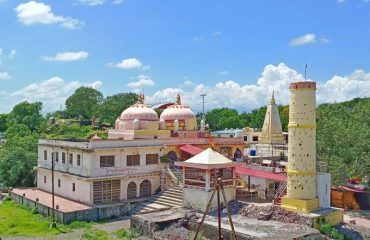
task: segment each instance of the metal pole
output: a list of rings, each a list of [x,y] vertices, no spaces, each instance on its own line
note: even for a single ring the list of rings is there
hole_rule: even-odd
[[[54,155],[56,155],[53,151],[52,153],[52,157],[51,161],[52,165],[52,221],[50,225],[51,228],[55,228],[56,227],[55,216],[55,207],[54,190]]]
[[[205,113],[204,108],[205,98],[206,94],[202,94],[200,95],[202,98],[202,112],[203,116],[202,117],[203,121],[205,121]]]
[[[218,181],[219,187],[221,190],[223,196],[223,200],[226,206],[227,211],[228,215],[228,217],[232,231],[233,236],[233,240],[237,240],[236,235],[233,223],[231,216],[231,213],[227,203],[226,194],[225,195],[224,189],[223,187],[221,178],[219,178]]]
[[[201,221],[198,226],[196,232],[196,233],[193,240],[197,240],[196,239],[199,233],[201,227],[204,221],[205,217],[208,213],[209,209],[215,194],[215,191],[213,191],[213,192],[210,199],[208,203],[204,214]]]
[[[220,188],[218,183],[217,185],[217,200],[218,210],[217,215],[218,213],[218,240],[222,240],[221,231],[221,212],[220,195]]]

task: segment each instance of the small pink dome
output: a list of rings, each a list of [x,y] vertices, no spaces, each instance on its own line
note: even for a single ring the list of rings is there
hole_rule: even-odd
[[[188,107],[184,105],[179,104],[175,104],[171,106],[170,106],[162,112],[160,118],[164,120],[183,120],[187,119],[196,118],[196,116],[192,110]]]
[[[120,117],[120,120],[134,120],[136,119],[141,120],[154,121],[158,120],[158,115],[153,109],[149,108],[146,104],[141,103],[137,103],[123,111]]]

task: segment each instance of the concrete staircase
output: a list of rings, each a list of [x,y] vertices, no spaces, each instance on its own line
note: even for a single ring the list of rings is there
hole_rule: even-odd
[[[158,195],[152,197],[149,201],[141,203],[134,208],[131,212],[131,215],[148,213],[166,210],[173,208],[181,207],[182,205],[182,195],[183,193],[181,185],[177,185],[169,189]]]

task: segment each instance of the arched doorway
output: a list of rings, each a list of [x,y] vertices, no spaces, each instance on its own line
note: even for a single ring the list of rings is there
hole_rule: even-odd
[[[167,153],[167,157],[169,158],[170,164],[170,168],[173,168],[174,166],[174,162],[177,161],[177,157],[178,158],[176,153],[175,151],[171,151]]]
[[[151,182],[149,180],[145,180],[141,182],[140,187],[140,197],[147,197],[151,196]]]
[[[137,197],[137,186],[135,182],[131,182],[128,184],[127,191],[127,199],[132,199]]]

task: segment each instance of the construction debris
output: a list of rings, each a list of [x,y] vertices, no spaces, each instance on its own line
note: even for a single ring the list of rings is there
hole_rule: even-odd
[[[291,223],[302,224],[310,226],[311,224],[311,220],[307,217],[302,216],[294,212],[283,209],[281,207],[275,206],[271,206],[261,207],[253,205],[249,205],[240,210],[239,214],[248,218],[256,219],[261,220],[272,220],[287,223]]]

